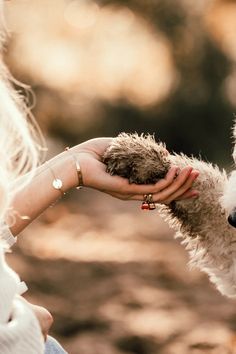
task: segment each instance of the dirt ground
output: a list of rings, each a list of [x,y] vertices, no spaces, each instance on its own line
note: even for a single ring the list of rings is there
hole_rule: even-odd
[[[59,202],[22,233],[14,250],[8,257],[9,262],[18,272],[30,288],[26,296],[30,301],[47,307],[55,317],[51,334],[56,337],[70,354],[214,354],[236,354],[236,306],[235,301],[222,297],[209,282],[207,276],[197,270],[191,271],[187,267],[188,257],[179,240],[174,240],[173,234],[155,212],[142,212],[136,202],[124,203],[94,191],[84,190],[66,197],[65,202]]]

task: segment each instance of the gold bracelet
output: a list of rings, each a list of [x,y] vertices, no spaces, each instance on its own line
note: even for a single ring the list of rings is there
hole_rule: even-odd
[[[46,165],[49,169],[50,170],[53,177],[52,185],[54,189],[55,189],[61,192],[62,198],[65,194],[66,193],[62,190],[63,184],[63,183],[61,179],[57,178],[53,170],[47,160],[45,163]]]
[[[69,147],[66,147],[65,150],[66,151],[72,156],[75,162],[76,170],[77,171],[78,183],[76,187],[76,189],[81,189],[83,185],[82,171],[81,170],[80,164],[78,159],[71,151]]]

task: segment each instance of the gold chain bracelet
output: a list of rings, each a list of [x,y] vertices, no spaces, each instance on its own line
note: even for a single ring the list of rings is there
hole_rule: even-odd
[[[53,177],[52,185],[54,189],[59,190],[63,198],[64,194],[65,196],[65,193],[62,188],[63,187],[63,183],[61,179],[57,178],[52,168],[48,162],[47,160],[45,163],[46,165],[49,169]]]

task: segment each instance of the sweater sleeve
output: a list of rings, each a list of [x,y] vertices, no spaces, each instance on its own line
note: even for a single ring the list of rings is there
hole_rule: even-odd
[[[19,291],[22,287],[19,276],[6,264],[4,251],[4,247],[0,239],[0,354],[44,354],[44,345],[42,333],[37,319],[31,309],[23,299],[18,295]]]

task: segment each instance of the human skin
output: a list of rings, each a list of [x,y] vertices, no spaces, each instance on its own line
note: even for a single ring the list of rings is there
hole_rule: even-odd
[[[111,142],[113,138],[97,138],[85,142],[75,146],[68,151],[65,151],[51,159],[45,164],[38,167],[31,182],[16,194],[12,202],[12,208],[6,218],[6,221],[10,228],[13,235],[17,235],[29,224],[58,199],[61,197],[61,192],[53,188],[52,183],[54,178],[52,173],[63,182],[62,191],[66,192],[78,185],[78,178],[74,158],[78,159],[80,164],[83,178],[83,186],[96,189],[122,200],[132,200],[143,201],[143,194],[153,194],[153,200],[157,203],[169,204],[174,200],[178,200],[197,196],[199,192],[191,189],[193,183],[200,173],[188,166],[180,171],[176,166],[172,166],[165,177],[152,185],[142,185],[130,184],[127,179],[122,178],[118,176],[110,176],[106,171],[106,167],[102,162],[102,157],[104,152]],[[14,215],[14,223],[12,223],[12,212]]]
[[[96,189],[122,200],[132,200],[143,201],[143,195],[152,193],[154,202],[167,204],[174,200],[196,197],[199,193],[191,188],[193,183],[200,173],[190,167],[186,167],[181,172],[176,166],[172,166],[166,176],[154,185],[143,185],[129,184],[128,180],[117,176],[111,176],[106,171],[106,166],[101,162],[104,152],[112,141],[112,138],[97,138],[85,142],[71,148],[69,152],[65,151],[51,159],[45,164],[38,167],[31,182],[16,194],[11,205],[12,209],[6,218],[8,224],[13,235],[18,235],[21,231],[59,198],[61,197],[61,192],[52,187],[53,176],[52,171],[56,177],[62,180],[63,184],[62,188],[64,193],[78,185],[78,177],[76,169],[74,157],[79,160],[83,179],[83,186]],[[51,314],[47,310],[40,306],[30,304],[31,307],[39,321],[45,340],[53,322]],[[12,223],[12,210],[14,215],[14,223]]]

